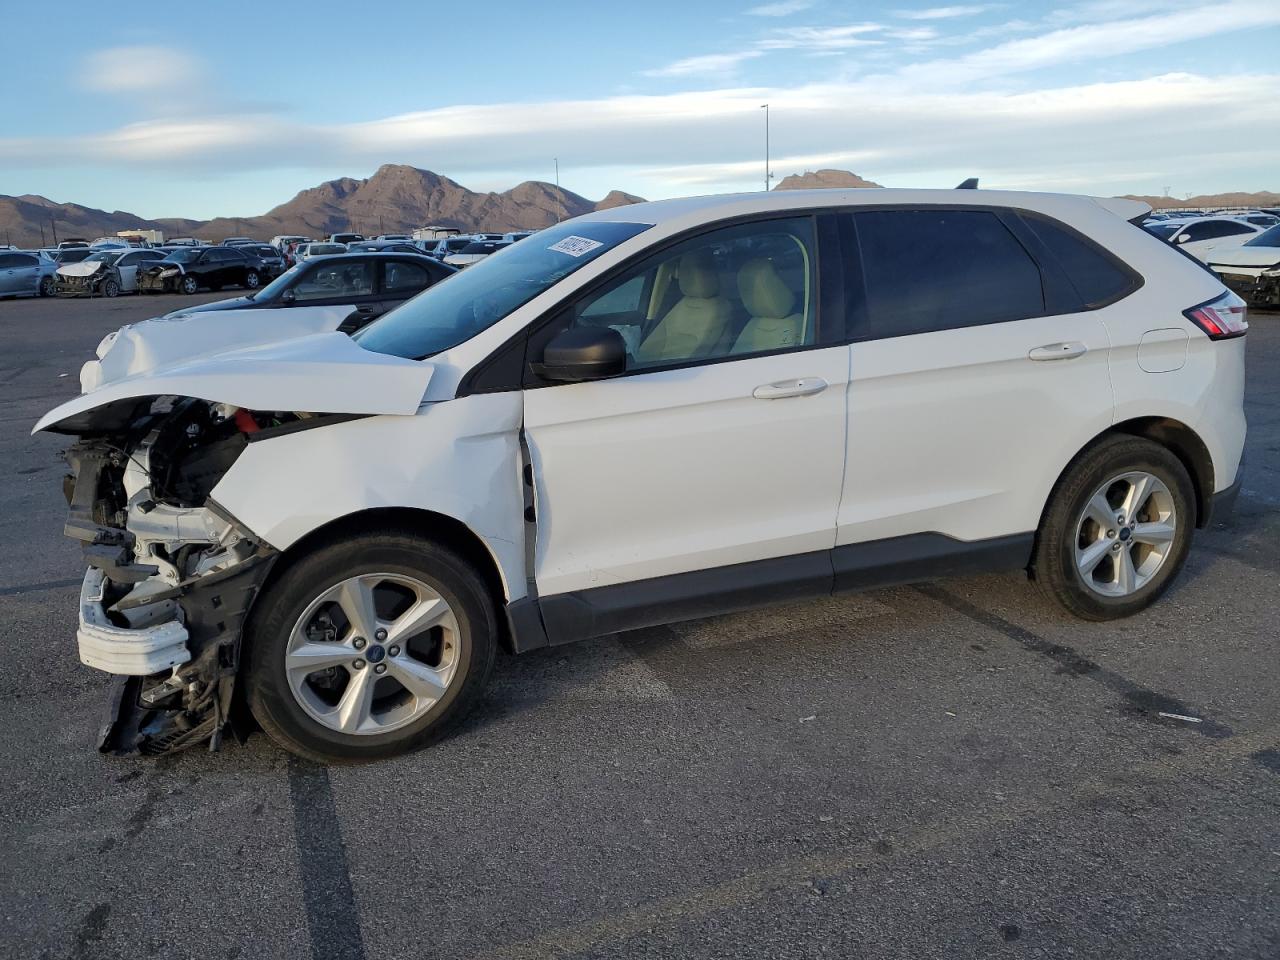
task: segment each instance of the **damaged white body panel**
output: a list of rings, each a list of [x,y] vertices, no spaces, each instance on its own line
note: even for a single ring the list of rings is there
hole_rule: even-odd
[[[107,335],[97,346],[97,360],[88,361],[81,370],[81,389],[85,394],[104,386],[176,363],[258,345],[283,341],[312,334],[336,331],[351,309],[338,306],[295,307],[289,310],[247,310],[152,319],[128,325]]]
[[[85,416],[120,401],[163,396],[188,397],[255,410],[280,410],[361,415],[380,414],[410,415],[418,409],[432,374],[431,364],[366,352],[341,333],[320,333],[284,341],[207,354],[105,382],[45,415],[32,431],[75,432],[92,417]]]

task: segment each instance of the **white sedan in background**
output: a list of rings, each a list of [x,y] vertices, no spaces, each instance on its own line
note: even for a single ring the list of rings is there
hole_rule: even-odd
[[[1280,225],[1276,225],[1239,245],[1220,248],[1212,252],[1208,258],[1208,266],[1220,276],[1225,284],[1249,303],[1260,306],[1280,306]]]
[[[1237,246],[1263,231],[1265,227],[1232,217],[1218,216],[1144,223],[1144,229],[1203,262],[1207,262],[1209,252],[1218,248]]]

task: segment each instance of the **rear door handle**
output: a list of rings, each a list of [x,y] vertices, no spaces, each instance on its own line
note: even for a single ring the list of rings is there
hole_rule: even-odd
[[[1031,349],[1028,354],[1029,359],[1036,361],[1047,361],[1076,358],[1086,353],[1088,348],[1080,341],[1054,343],[1045,345]]]
[[[826,389],[829,384],[824,379],[817,377],[808,377],[777,382],[758,386],[753,392],[753,397],[759,399],[779,399],[784,398],[816,395]]]

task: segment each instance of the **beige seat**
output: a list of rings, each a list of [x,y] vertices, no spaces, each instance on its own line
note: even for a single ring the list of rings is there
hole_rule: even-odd
[[[636,353],[637,362],[644,365],[702,358],[711,355],[727,329],[731,310],[731,303],[720,295],[720,281],[709,251],[702,250],[683,255],[677,269],[677,280],[681,296],[640,345]]]
[[[738,285],[742,301],[750,318],[739,335],[732,349],[733,354],[752,353],[783,349],[804,343],[804,315],[793,312],[797,296],[779,276],[771,262],[763,258],[747,261],[738,272]]]

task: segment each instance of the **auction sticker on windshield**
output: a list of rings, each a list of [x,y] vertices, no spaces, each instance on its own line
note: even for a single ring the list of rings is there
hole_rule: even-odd
[[[564,253],[574,257],[580,257],[603,245],[602,241],[572,235],[564,238],[548,248],[549,250]]]

